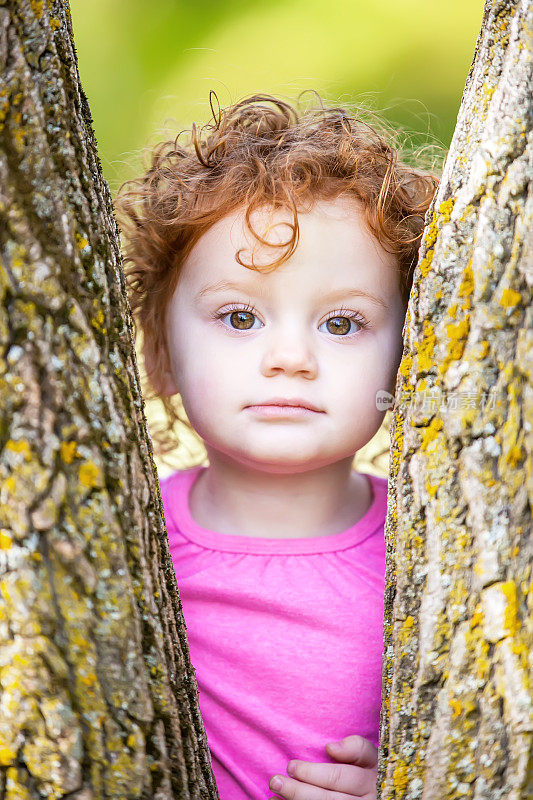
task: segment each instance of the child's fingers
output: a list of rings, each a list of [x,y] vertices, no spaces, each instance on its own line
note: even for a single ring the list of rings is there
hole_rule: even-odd
[[[279,800],[278,796],[286,800],[354,800],[354,797],[362,797],[365,795],[354,794],[353,792],[347,793],[335,791],[336,790],[325,791],[325,787],[299,781],[286,776],[282,776],[282,787],[273,789],[271,780],[269,785],[269,789],[277,794],[272,800]]]
[[[287,800],[326,800],[344,800],[355,797],[364,797],[375,789],[375,772],[352,765],[343,765],[290,760],[287,770],[291,777],[277,775],[273,777],[269,783],[269,788]]]
[[[330,756],[343,763],[356,764],[361,767],[373,767],[377,765],[378,759],[378,750],[370,741],[359,735],[351,735],[346,737],[341,742],[333,742],[326,744],[326,750]]]

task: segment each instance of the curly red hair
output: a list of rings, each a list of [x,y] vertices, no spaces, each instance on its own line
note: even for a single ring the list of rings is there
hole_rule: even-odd
[[[401,296],[407,306],[427,209],[439,184],[435,172],[408,165],[400,157],[401,150],[392,131],[373,114],[372,125],[342,107],[326,107],[320,98],[314,106],[303,108],[269,95],[253,95],[223,109],[214,109],[215,94],[209,94],[213,119],[199,130],[193,123],[188,142],[182,144],[176,139],[160,143],[153,149],[148,169],[140,178],[127,182],[120,188],[117,203],[119,221],[125,232],[125,272],[136,335],[139,321],[143,334],[143,348],[153,366],[148,375],[147,399],[160,398],[165,408],[167,425],[153,433],[162,454],[172,450],[178,442],[171,436],[176,422],[187,424],[169,397],[161,396],[156,389],[157,379],[168,368],[169,358],[164,323],[166,310],[178,280],[182,263],[201,236],[215,223],[232,211],[242,207],[249,232],[262,242],[250,219],[253,211],[262,206],[288,209],[292,215],[291,232],[269,269],[274,269],[290,257],[298,244],[298,212],[310,207],[314,202],[348,195],[358,200],[369,231],[387,251],[396,255]],[[260,269],[253,264],[246,264],[238,251],[235,259],[246,268]]]

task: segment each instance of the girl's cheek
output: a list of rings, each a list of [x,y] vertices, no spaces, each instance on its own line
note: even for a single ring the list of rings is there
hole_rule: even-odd
[[[195,408],[199,416],[217,418],[217,413],[224,404],[225,399],[231,390],[231,372],[226,368],[223,360],[215,357],[210,353],[198,352],[190,362],[183,381],[184,396],[184,403],[188,404],[193,414]]]

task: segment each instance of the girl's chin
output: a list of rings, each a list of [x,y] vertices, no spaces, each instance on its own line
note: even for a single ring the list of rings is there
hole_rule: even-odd
[[[256,448],[233,450],[220,447],[220,452],[229,457],[235,462],[249,469],[276,474],[292,474],[316,469],[346,458],[346,454],[342,453],[338,455],[331,453],[317,453],[316,446],[307,452],[300,447],[288,449],[278,448]]]

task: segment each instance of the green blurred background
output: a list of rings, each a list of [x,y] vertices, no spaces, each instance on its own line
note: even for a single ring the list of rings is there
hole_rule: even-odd
[[[303,89],[315,89],[330,103],[364,103],[382,112],[389,121],[412,132],[413,144],[424,142],[449,148],[464,85],[472,59],[484,9],[482,0],[229,0],[71,0],[71,11],[82,82],[90,104],[103,170],[114,196],[121,182],[139,174],[142,149],[187,127],[194,121],[204,123],[209,117],[208,91],[215,89],[223,106],[249,93],[270,92],[292,99]],[[192,455],[177,454],[176,467],[201,458],[194,446]],[[157,408],[147,406],[148,424],[159,415]],[[170,467],[158,461],[160,474],[168,473]],[[368,470],[382,474],[388,465],[384,462],[381,468]]]

